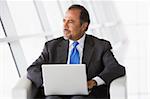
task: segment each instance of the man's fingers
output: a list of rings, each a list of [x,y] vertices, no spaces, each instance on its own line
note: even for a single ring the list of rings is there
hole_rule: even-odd
[[[94,80],[90,80],[89,82],[88,80],[88,89],[92,89],[95,85],[96,87],[96,82]]]

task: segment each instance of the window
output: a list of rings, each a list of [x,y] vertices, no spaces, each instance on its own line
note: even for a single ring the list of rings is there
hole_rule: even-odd
[[[42,28],[40,24],[40,20],[38,18],[38,14],[37,16],[36,10],[34,4],[32,0],[28,1],[9,1],[8,4],[9,9],[14,22],[17,33],[20,36],[27,35],[36,34],[43,33],[43,32]]]
[[[30,38],[22,39],[20,40],[23,51],[26,59],[27,63],[28,66],[32,64],[33,62],[34,61],[38,58],[42,51],[43,50],[45,41],[46,41],[45,38],[39,37],[32,37]]]
[[[17,33],[16,38],[18,38],[19,42],[20,42],[23,53],[27,62],[27,64],[28,66],[32,64],[33,60],[34,62],[36,58],[37,59],[40,54],[41,51],[44,46],[45,41],[44,32],[42,28],[38,14],[36,10],[37,10],[34,4],[33,0],[28,0],[30,1],[9,1],[8,3],[8,7],[9,7],[12,18],[15,25],[16,33]]]
[[[43,3],[46,13],[48,20],[49,23],[51,27],[49,28],[51,28],[51,32],[54,37],[59,37],[63,35],[63,31],[62,33],[63,29],[62,27],[63,25],[63,18],[62,13],[58,4],[57,1],[51,1],[47,2],[49,1],[44,1]]]
[[[14,61],[12,57],[11,52],[7,43],[0,43],[0,98],[3,99],[8,98],[6,99],[11,99],[11,89],[13,88],[17,81],[19,77],[17,73],[17,69],[16,69]]]
[[[150,89],[149,85],[150,81],[149,72],[150,72],[149,65],[149,60],[148,60],[150,56],[148,51],[150,47],[148,43],[150,38],[149,33],[150,32],[149,27],[150,26],[149,15],[148,15],[150,11],[149,6],[150,2],[142,1],[135,1],[131,0],[133,1],[115,1],[116,7],[119,13],[119,15],[121,18],[122,22],[127,34],[129,42],[128,51],[125,56],[125,64],[127,72],[127,80],[128,98],[131,99],[137,99],[135,98],[144,99],[149,99],[149,95]]]
[[[4,38],[5,37],[4,33],[1,22],[0,23],[0,38]]]

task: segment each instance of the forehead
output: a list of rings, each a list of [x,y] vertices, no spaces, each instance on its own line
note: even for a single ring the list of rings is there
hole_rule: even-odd
[[[65,14],[65,18],[72,19],[80,19],[80,10],[78,9],[69,9],[71,10],[67,10]]]

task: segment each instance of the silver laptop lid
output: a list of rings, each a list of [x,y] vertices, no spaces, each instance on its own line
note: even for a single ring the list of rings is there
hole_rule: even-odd
[[[87,80],[86,72],[86,68],[85,64],[48,64],[46,65],[42,65],[43,82],[45,95],[88,95]]]

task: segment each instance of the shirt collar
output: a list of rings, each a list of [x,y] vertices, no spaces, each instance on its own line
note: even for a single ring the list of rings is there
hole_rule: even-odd
[[[78,42],[80,47],[83,48],[84,47],[84,43],[86,34],[85,34],[78,40],[76,41]],[[69,46],[72,46],[72,44],[74,41],[69,39]]]

